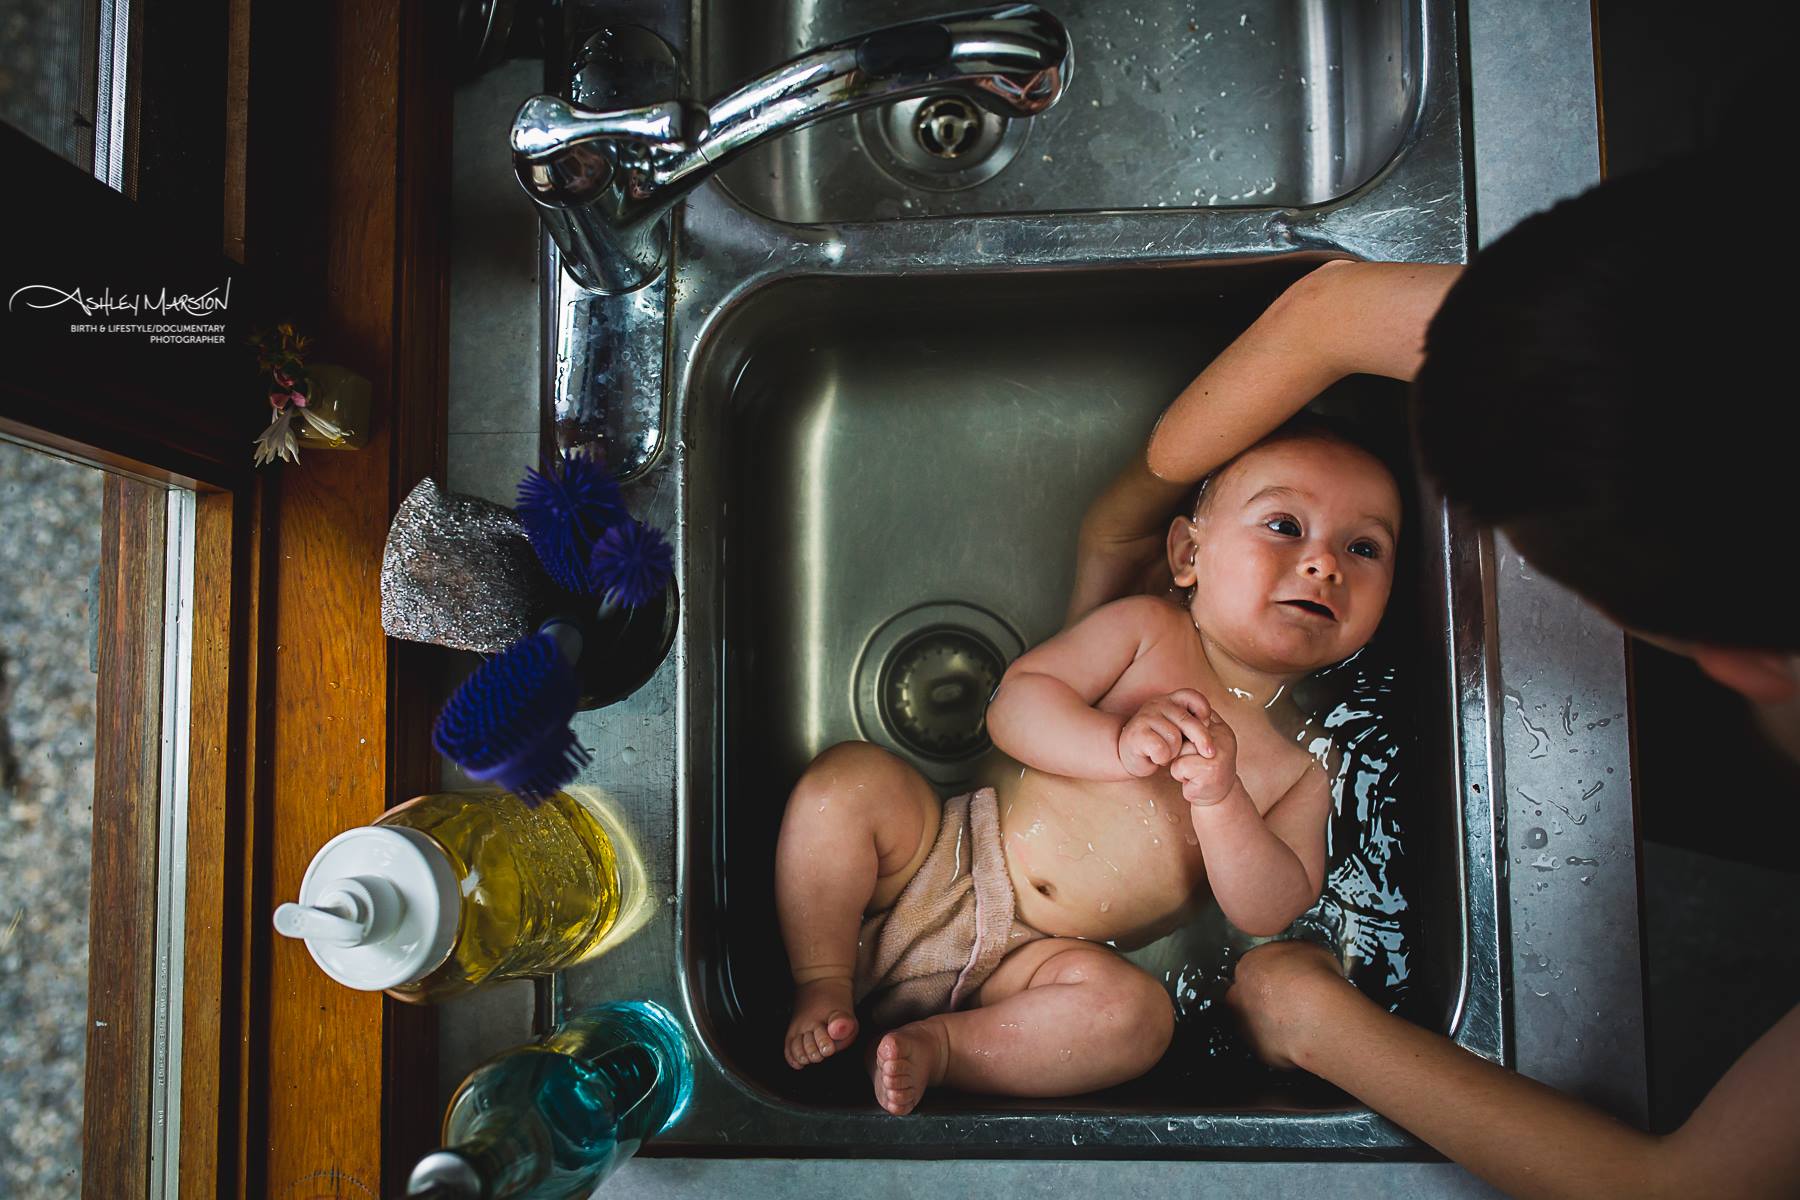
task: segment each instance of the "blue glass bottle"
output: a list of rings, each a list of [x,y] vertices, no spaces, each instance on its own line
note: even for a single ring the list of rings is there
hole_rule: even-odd
[[[649,1001],[599,1004],[570,1019],[539,1042],[508,1051],[474,1070],[460,1086],[447,1111],[442,1135],[445,1148],[423,1158],[410,1177],[408,1195],[460,1200],[558,1200],[586,1195],[643,1143],[679,1118],[692,1090],[692,1066],[685,1038],[671,1014]]]

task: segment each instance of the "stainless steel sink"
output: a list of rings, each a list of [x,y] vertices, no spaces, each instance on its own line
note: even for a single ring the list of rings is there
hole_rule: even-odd
[[[954,193],[902,187],[869,163],[853,119],[804,130],[698,189],[680,212],[668,274],[631,296],[598,298],[573,286],[546,249],[546,410],[564,444],[598,438],[627,472],[633,511],[672,532],[683,576],[676,650],[645,689],[576,726],[596,757],[586,782],[610,790],[637,830],[647,873],[663,905],[631,942],[560,980],[565,1003],[644,995],[685,1014],[700,1063],[691,1109],[657,1144],[660,1152],[938,1156],[1416,1153],[1408,1136],[1328,1088],[1263,1072],[1224,1045],[1211,1011],[1239,942],[1216,921],[1139,952],[1138,961],[1168,981],[1184,1017],[1176,1048],[1151,1077],[1101,1095],[1034,1103],[941,1093],[905,1120],[881,1114],[851,1060],[796,1076],[775,1053],[789,987],[770,902],[774,837],[787,792],[811,754],[847,736],[896,743],[948,790],[958,786],[977,747],[898,727],[883,700],[895,655],[937,629],[958,631],[949,654],[1004,660],[1056,629],[1070,576],[1075,521],[1171,396],[1293,279],[1326,257],[1456,262],[1468,248],[1452,4],[1206,7],[1165,0],[1154,6],[1064,5],[1076,52],[1075,89],[993,179]],[[1493,1058],[1506,1050],[1496,832],[1490,581],[1484,550],[1426,496],[1412,546],[1417,578],[1398,594],[1382,654],[1397,663],[1391,745],[1405,755],[1392,800],[1407,852],[1393,882],[1409,903],[1392,930],[1370,932],[1371,915],[1321,910],[1318,930],[1372,960],[1361,983],[1414,1018]],[[708,92],[819,41],[930,9],[888,2],[773,10],[737,4],[656,7],[658,33],[689,55]],[[1402,409],[1396,387],[1355,380],[1329,400],[1393,427]],[[1368,786],[1352,778],[1333,858],[1355,880]],[[1261,164],[1252,172],[1189,131],[1205,104],[1208,132]],[[1367,950],[1389,934],[1405,943],[1400,961]]]
[[[1154,0],[1070,0],[1051,6],[1069,30],[1077,63],[1065,99],[1049,112],[1023,122],[987,121],[953,159],[920,145],[918,103],[890,117],[820,123],[759,149],[722,172],[727,187],[744,205],[777,221],[812,223],[944,214],[1317,205],[1342,197],[1369,181],[1394,157],[1419,120],[1427,60],[1425,26],[1431,6],[1397,0],[1247,0],[1232,4]],[[709,7],[696,74],[702,93],[712,95],[812,45],[945,10],[942,0],[845,0],[825,6],[805,0],[735,0]]]
[[[797,1075],[778,1056],[787,995],[771,896],[774,840],[784,794],[811,756],[840,739],[865,737],[891,744],[952,791],[965,781],[977,746],[945,754],[911,744],[868,680],[882,674],[874,658],[923,637],[960,635],[1009,657],[1057,629],[1073,563],[1073,531],[1087,501],[1138,447],[1167,399],[1312,262],[1294,259],[1169,270],[901,280],[807,278],[776,284],[743,301],[706,341],[690,395],[688,571],[715,583],[688,636],[710,650],[687,661],[691,719],[716,731],[707,771],[690,782],[712,837],[688,845],[690,880],[714,882],[689,891],[685,967],[712,1063],[737,1095],[716,1097],[713,1119],[754,1113],[762,1137],[909,1153],[1037,1151],[1092,1138],[1100,1121],[1112,1146],[1288,1146],[1295,1137],[1366,1147],[1397,1142],[1339,1094],[1294,1079],[1280,1083],[1231,1052],[1215,1003],[1243,941],[1214,916],[1136,955],[1170,984],[1184,1018],[1179,1042],[1156,1073],[1103,1095],[1051,1102],[946,1095],[899,1122],[876,1110],[855,1055]],[[1465,920],[1468,816],[1452,762],[1442,598],[1415,583],[1394,604],[1387,637],[1369,658],[1398,662],[1400,694],[1382,735],[1407,765],[1380,786],[1407,844],[1386,897],[1407,907],[1390,932],[1396,952],[1362,981],[1379,994],[1395,971],[1406,986],[1387,989],[1408,1015],[1482,1047],[1498,1004]],[[1322,401],[1392,427],[1402,412],[1397,385],[1359,379]],[[1410,577],[1442,581],[1442,525],[1414,531]],[[1335,847],[1339,862],[1356,852],[1370,797],[1352,780]],[[1342,922],[1385,919],[1354,900],[1323,915],[1326,936],[1355,941]],[[1477,988],[1476,1021],[1461,1006]],[[1422,745],[1404,731],[1423,724]]]

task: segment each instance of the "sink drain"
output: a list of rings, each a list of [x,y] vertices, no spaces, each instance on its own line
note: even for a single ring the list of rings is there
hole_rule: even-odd
[[[913,120],[914,134],[922,149],[937,158],[956,159],[975,148],[980,139],[983,114],[966,101],[955,97],[945,97],[927,101],[919,108]]]
[[[883,718],[898,738],[914,751],[947,761],[967,757],[988,745],[984,727],[985,708],[1006,667],[997,650],[982,639],[960,628],[944,627],[925,631],[900,647],[886,665],[879,693]]]
[[[984,110],[961,97],[941,96],[905,100],[858,113],[857,128],[868,155],[884,172],[908,187],[934,191],[952,191],[971,187],[994,177],[1016,156],[1025,143],[1031,123],[1028,119],[1009,120]]]
[[[1023,651],[1023,641],[1006,623],[982,609],[955,601],[920,606],[897,615],[879,628],[865,646],[856,668],[857,721],[863,737],[903,754],[935,782],[948,783],[962,779],[970,762],[989,748],[984,719],[987,704],[1009,661]]]

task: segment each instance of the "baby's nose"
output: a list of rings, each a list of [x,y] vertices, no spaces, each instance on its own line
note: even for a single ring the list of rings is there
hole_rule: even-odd
[[[1303,573],[1310,578],[1322,578],[1334,583],[1341,582],[1342,578],[1339,564],[1334,555],[1327,551],[1321,551],[1308,556],[1302,563]]]

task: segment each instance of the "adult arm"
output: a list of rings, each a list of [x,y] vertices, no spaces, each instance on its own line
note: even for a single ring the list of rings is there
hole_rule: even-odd
[[[1461,266],[1336,262],[1325,265],[1298,280],[1173,401],[1149,439],[1145,455],[1130,462],[1087,511],[1079,532],[1076,578],[1066,619],[1070,623],[1107,600],[1143,588],[1156,570],[1167,522],[1188,490],[1211,471],[1283,423],[1328,386],[1349,374],[1364,373],[1411,380],[1422,362],[1424,332]]]
[[[1661,1137],[1643,1133],[1578,1100],[1481,1058],[1376,1006],[1341,978],[1331,957],[1315,946],[1283,941],[1254,949],[1241,960],[1227,1002],[1243,1021],[1255,1050],[1271,1064],[1304,1068],[1345,1090],[1493,1185],[1518,1197],[1769,1197],[1794,1195],[1800,1184],[1800,1010],[1794,1009],[1747,1051],[1678,1131]]]

